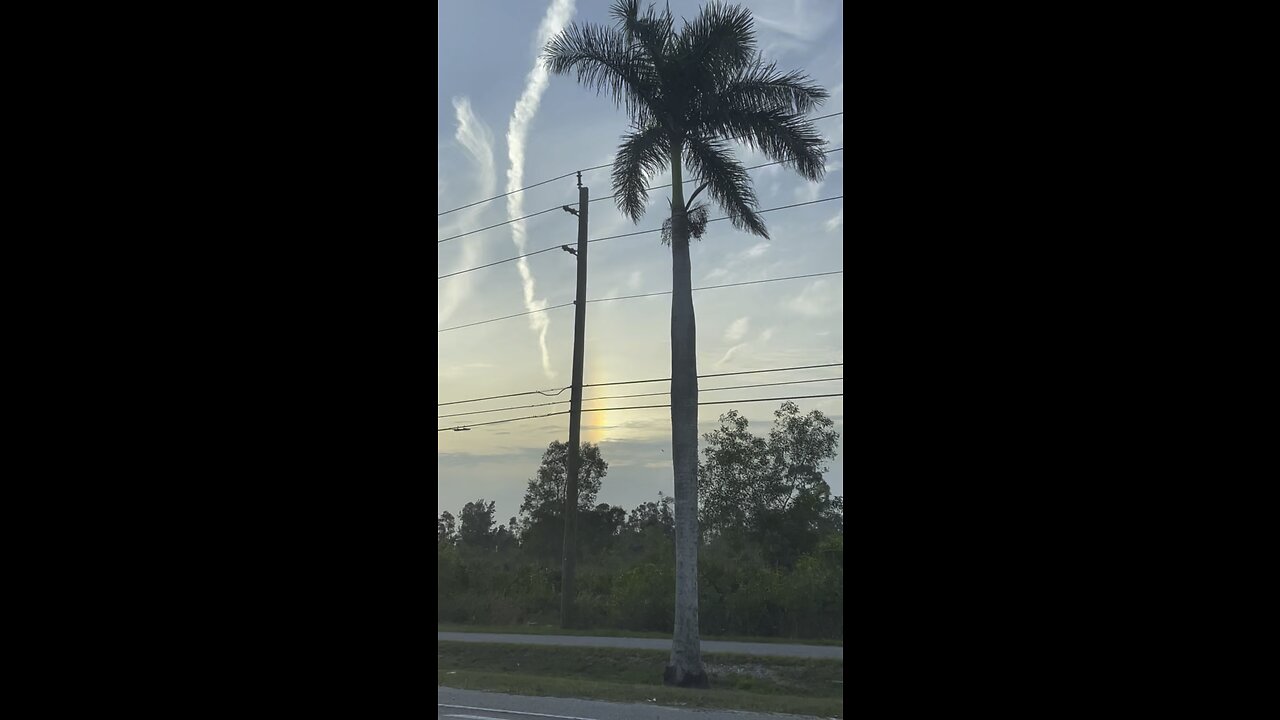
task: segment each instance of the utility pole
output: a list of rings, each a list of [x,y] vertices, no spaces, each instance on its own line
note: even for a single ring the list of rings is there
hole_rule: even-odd
[[[577,549],[576,538],[577,523],[578,481],[581,463],[580,452],[581,411],[583,378],[587,260],[588,188],[581,185],[581,172],[578,171],[579,207],[576,213],[566,205],[565,210],[578,216],[578,239],[576,252],[566,246],[562,248],[577,257],[577,281],[575,305],[575,324],[568,451],[567,456],[567,478],[562,573],[561,628],[570,628],[573,622],[574,581]]]

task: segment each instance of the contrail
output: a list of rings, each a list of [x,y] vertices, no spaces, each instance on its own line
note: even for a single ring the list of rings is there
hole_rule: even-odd
[[[468,98],[464,96],[452,98],[458,124],[455,137],[471,157],[477,168],[479,181],[476,194],[483,196],[491,195],[496,184],[495,163],[492,150],[493,136],[489,128],[473,112]],[[438,325],[442,325],[461,304],[470,292],[472,281],[470,275],[461,275],[440,286],[441,290],[438,294]],[[458,267],[470,267],[479,264],[479,243],[469,242],[462,244],[462,261]],[[457,228],[461,225],[474,226],[484,209],[481,205],[461,213],[449,227]]]
[[[528,129],[536,113],[542,96],[548,84],[548,73],[540,56],[541,49],[551,37],[562,30],[574,12],[574,0],[553,0],[538,28],[536,45],[539,55],[527,78],[526,86],[513,111],[507,134],[507,139],[510,167],[507,172],[507,191],[513,191],[521,188],[525,161],[525,145]],[[547,347],[546,338],[550,322],[546,314],[536,313],[529,316],[531,329],[538,332],[544,372],[549,379],[555,377]],[[522,258],[516,263],[523,282],[524,301],[527,311],[539,310],[547,306],[547,300],[535,300],[535,282],[526,260]],[[524,220],[511,224],[513,241],[521,254],[527,249]],[[524,215],[521,192],[508,196],[507,205],[509,217],[514,218]]]

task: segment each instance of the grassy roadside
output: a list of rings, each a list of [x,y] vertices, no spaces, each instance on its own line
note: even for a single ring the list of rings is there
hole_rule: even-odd
[[[552,625],[515,625],[505,626],[438,623],[438,632],[457,632],[587,636],[598,637],[620,637],[670,639],[672,633],[603,629],[565,629]],[[801,639],[774,637],[703,635],[701,640],[833,646],[843,646],[843,640],[819,639]]]
[[[438,686],[519,694],[586,698],[611,701],[798,714],[832,718],[843,717],[843,661],[704,652],[703,659],[711,685],[710,691],[663,687],[662,670],[668,659],[666,651],[452,642],[440,641],[438,645]]]

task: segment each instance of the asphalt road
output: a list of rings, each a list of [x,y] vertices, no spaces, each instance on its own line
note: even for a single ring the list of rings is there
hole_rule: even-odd
[[[664,639],[512,634],[438,632],[438,640],[470,642],[576,646],[583,647],[611,647],[664,650],[671,651],[671,640]],[[700,647],[705,654],[717,652],[799,657],[843,660],[843,646],[829,646],[736,642],[703,640]]]
[[[438,720],[782,720],[807,716],[772,714],[738,711],[676,708],[646,703],[628,704],[588,700],[547,697],[522,696],[438,687]]]

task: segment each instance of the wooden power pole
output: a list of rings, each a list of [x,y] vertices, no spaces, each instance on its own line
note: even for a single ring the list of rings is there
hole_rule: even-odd
[[[578,176],[579,198],[578,218],[577,265],[577,280],[575,306],[575,323],[569,433],[569,443],[567,451],[567,478],[562,572],[561,627],[566,628],[572,627],[577,546],[576,541],[578,493],[578,481],[581,467],[580,444],[583,379],[587,261],[588,188],[581,185],[581,172]]]

